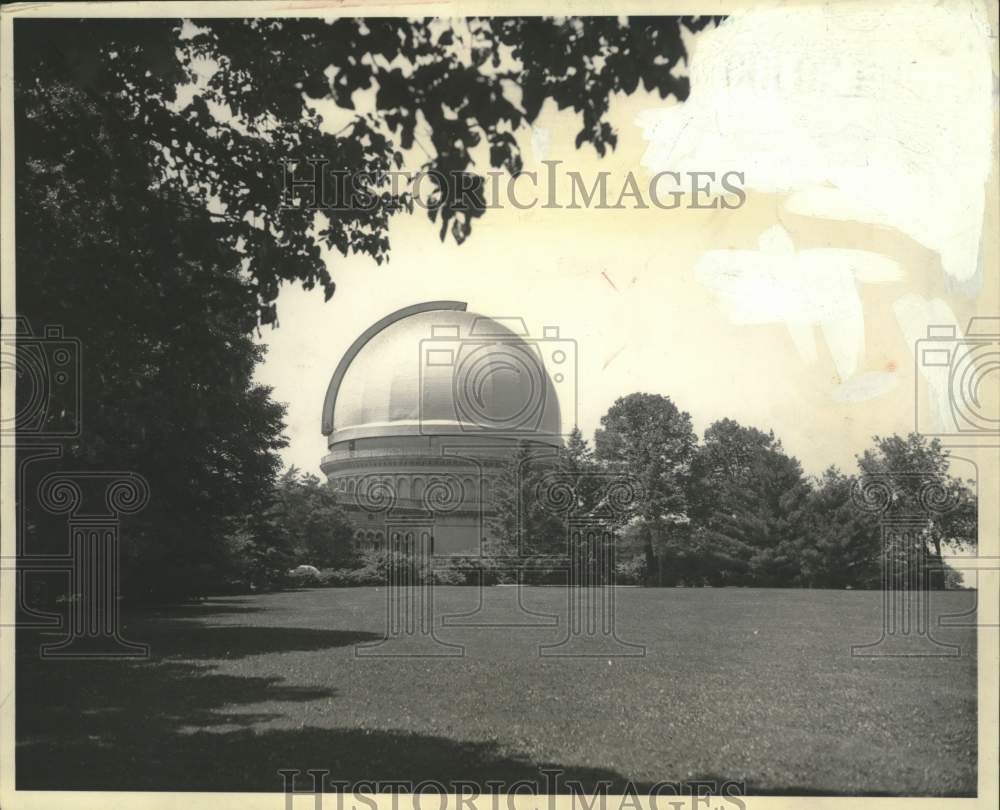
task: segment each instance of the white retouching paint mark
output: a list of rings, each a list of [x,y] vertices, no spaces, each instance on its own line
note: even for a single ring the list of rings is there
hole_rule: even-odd
[[[811,323],[804,323],[793,321],[787,324],[790,334],[799,354],[806,363],[812,364],[818,360],[818,354],[815,336],[815,325]]]
[[[535,125],[531,127],[531,134],[530,138],[533,158],[535,162],[540,164],[547,159],[551,148],[551,132],[547,127]]]
[[[691,97],[682,105],[647,110],[636,119],[649,143],[642,163],[652,171],[743,171],[748,189],[789,194],[787,208],[809,216],[865,222],[894,228],[940,254],[943,270],[959,282],[977,276],[987,177],[991,165],[993,84],[988,16],[981,2],[956,0],[947,3],[901,2],[835,3],[753,10],[734,15],[698,39],[690,63]]]
[[[835,389],[832,396],[834,400],[845,402],[860,402],[876,398],[895,388],[898,383],[898,375],[893,372],[866,372],[855,376]]]
[[[803,359],[810,363],[817,360],[812,328],[819,325],[829,348],[841,382],[854,376],[864,352],[864,328],[862,307],[858,289],[858,281],[882,283],[901,278],[901,271],[895,262],[879,254],[859,250],[809,249],[796,252],[790,236],[782,226],[775,225],[759,236],[759,250],[723,250],[706,252],[695,265],[695,276],[723,302],[732,321],[743,324],[786,323]]]

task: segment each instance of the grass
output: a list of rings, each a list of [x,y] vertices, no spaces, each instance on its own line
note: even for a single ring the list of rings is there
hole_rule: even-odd
[[[619,636],[647,647],[644,658],[539,658],[537,646],[559,638],[559,627],[442,628],[440,637],[466,646],[464,658],[356,657],[354,645],[382,638],[385,616],[385,588],[311,590],[214,599],[202,604],[128,613],[125,636],[152,645],[150,660],[40,660],[37,651],[44,634],[19,630],[17,685],[17,789],[78,789],[275,791],[281,789],[280,768],[327,768],[335,779],[541,780],[540,768],[559,767],[568,779],[645,785],[706,779],[743,781],[751,794],[975,795],[977,767],[975,632],[969,628],[944,628],[935,634],[963,648],[956,658],[852,658],[849,646],[880,637],[880,593],[869,592],[731,589],[618,589]],[[544,613],[562,614],[568,591],[558,588],[526,588],[525,606]],[[473,588],[437,588],[437,614],[469,612],[478,597]],[[489,589],[496,623],[518,623],[515,588]],[[938,611],[959,613],[974,606],[974,591],[934,594]]]

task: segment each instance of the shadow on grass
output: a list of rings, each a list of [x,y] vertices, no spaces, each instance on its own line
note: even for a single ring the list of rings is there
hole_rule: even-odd
[[[280,628],[182,627],[168,620],[149,641],[155,653],[151,660],[40,660],[37,645],[55,636],[49,633],[18,631],[16,751],[17,789],[22,790],[80,790],[283,791],[282,769],[328,768],[331,779],[386,781],[435,779],[447,784],[457,779],[512,782],[525,779],[544,785],[542,767],[560,768],[563,779],[580,781],[584,786],[603,781],[624,784],[624,776],[606,769],[570,767],[537,762],[501,751],[497,744],[456,740],[432,735],[358,729],[251,727],[284,720],[283,702],[335,700],[335,689],[287,686],[280,677],[247,677],[222,674],[196,659],[341,646],[375,638],[370,634]]]
[[[109,746],[117,750],[131,749],[149,735],[180,733],[186,726],[203,728],[245,726],[282,716],[278,713],[247,713],[238,711],[238,706],[335,698],[335,690],[282,685],[279,677],[243,677],[213,673],[210,667],[170,662],[150,663],[98,660],[55,661],[19,662],[17,737],[19,745],[54,734],[59,747],[80,741],[98,748]],[[156,746],[155,738],[147,742]]]
[[[819,797],[845,797],[896,798],[915,797],[927,799],[931,795],[936,798],[974,798],[978,795],[975,791],[969,792],[944,792],[933,794],[914,794],[896,793],[881,791],[857,791],[853,792],[843,791],[818,790],[814,787],[785,787],[781,788],[765,787],[756,787],[747,784],[746,796],[769,796],[773,797],[784,796]]]
[[[435,735],[349,728],[287,727],[287,704],[313,702],[336,717],[337,690],[315,686],[292,686],[278,676],[258,677],[219,673],[209,661],[295,651],[315,651],[379,639],[376,634],[330,630],[205,624],[197,618],[242,612],[241,606],[224,603],[136,618],[129,636],[152,645],[151,660],[40,660],[38,644],[58,638],[54,633],[17,631],[16,783],[19,790],[136,790],[282,792],[281,769],[327,769],[331,780],[384,782],[390,780],[473,781],[488,793],[487,780],[510,784],[522,780],[545,787],[544,769],[559,769],[561,785],[576,780],[587,793],[606,782],[612,795],[626,789],[626,776],[610,769],[543,762],[488,742],[463,741]],[[748,784],[749,795],[851,795],[844,793]],[[644,782],[633,787],[644,796],[653,786]]]
[[[213,615],[235,615],[264,612],[264,608],[254,605],[242,604],[239,597],[207,601],[165,605],[133,605],[128,608],[129,614],[141,620],[147,618],[197,618]]]
[[[624,785],[624,776],[613,771],[596,768],[567,767],[505,755],[492,743],[461,742],[437,736],[381,731],[307,728],[258,732],[239,730],[221,734],[207,732],[161,737],[138,736],[130,742],[127,759],[119,745],[102,747],[76,739],[58,751],[62,772],[55,778],[51,768],[51,749],[26,744],[19,748],[18,789],[83,789],[281,792],[285,787],[280,769],[300,770],[302,775],[296,779],[296,790],[310,790],[309,769],[328,769],[330,782],[384,782],[402,780],[415,784],[430,779],[449,786],[458,780],[476,782],[482,792],[489,792],[488,780],[510,785],[524,779],[544,789],[545,782],[541,768],[559,768],[561,780],[578,780],[586,790],[601,780]]]
[[[220,626],[189,621],[182,611],[135,622],[136,636],[152,646],[150,660],[43,660],[38,657],[39,644],[58,638],[54,633],[20,630],[17,635],[16,777],[18,790],[149,790],[279,792],[285,789],[281,769],[328,769],[331,779],[384,782],[390,780],[475,781],[486,793],[485,781],[545,783],[542,768],[559,768],[562,780],[576,780],[586,788],[604,781],[624,786],[625,776],[607,769],[544,763],[503,750],[496,743],[463,741],[428,734],[305,726],[298,728],[280,727],[287,715],[282,704],[314,701],[320,711],[338,696],[333,688],[288,686],[281,677],[254,677],[219,673],[209,660],[335,647],[378,639],[374,634],[295,628]]]
[[[279,627],[247,627],[235,625],[201,625],[189,624],[176,626],[149,635],[136,631],[133,637],[151,645],[151,654],[158,658],[178,658],[190,660],[234,659],[248,656],[297,651],[314,651],[380,640],[382,635],[365,632]]]

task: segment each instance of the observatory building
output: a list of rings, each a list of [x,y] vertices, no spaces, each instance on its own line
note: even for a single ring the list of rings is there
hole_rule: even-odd
[[[497,476],[518,443],[527,443],[535,454],[551,456],[562,443],[560,397],[574,396],[576,361],[573,342],[560,339],[556,329],[546,328],[540,337],[529,336],[520,318],[488,318],[467,311],[464,302],[437,301],[413,305],[389,314],[369,327],[354,341],[337,366],[326,393],[321,424],[329,446],[320,466],[356,524],[355,543],[362,549],[391,549],[402,552],[441,555],[479,555],[494,504]]]

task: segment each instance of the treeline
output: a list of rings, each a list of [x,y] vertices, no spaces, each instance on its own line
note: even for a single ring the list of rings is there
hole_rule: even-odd
[[[478,23],[487,47],[470,70],[428,22],[346,21],[259,26],[253,21],[203,21],[192,38],[178,20],[23,20],[17,25],[14,70],[16,307],[31,335],[18,336],[18,474],[35,469],[24,433],[57,446],[60,472],[130,471],[147,480],[151,496],[145,508],[122,523],[122,591],[129,599],[164,599],[279,582],[299,563],[340,572],[345,583],[379,575],[385,561],[354,559],[345,514],[324,481],[295,471],[280,475],[285,411],[253,377],[264,351],[252,340],[255,328],[276,321],[275,301],[283,282],[335,292],[311,212],[285,206],[274,169],[287,160],[331,155],[330,171],[365,175],[401,160],[418,113],[434,130],[433,166],[482,172],[469,150],[489,136],[491,166],[517,169],[516,140],[495,123],[530,124],[546,99],[593,113],[577,140],[604,150],[615,135],[601,114],[612,91],[633,92],[639,81],[682,98],[687,92],[662,66],[685,56],[680,28],[707,24],[675,18],[634,26],[616,18],[587,18],[596,35],[566,38],[566,23],[556,19],[483,19]],[[611,408],[591,449],[577,436],[561,462],[588,470],[626,472],[639,480],[643,494],[616,531],[620,578],[653,583],[862,585],[873,581],[877,557],[877,528],[849,504],[851,477],[835,472],[811,481],[770,435],[722,422],[697,441],[686,416],[664,398],[633,394]],[[398,74],[362,57],[373,52],[414,65],[409,86],[376,97],[377,133],[364,110],[343,133],[326,133],[305,99],[340,97]],[[326,247],[383,261],[388,256],[388,217],[407,210],[406,201],[392,196],[379,211],[345,212],[319,234]],[[566,527],[539,508],[512,515],[511,487],[523,486],[510,476],[490,530],[490,548],[499,551],[520,537],[542,547],[559,543]],[[947,477],[947,457],[934,443],[894,438],[878,440],[860,467],[936,470],[931,476]],[[49,519],[30,488],[19,494],[17,518],[25,548],[34,553],[65,553],[65,519]],[[47,326],[80,343],[80,363],[36,387],[20,365],[32,343],[46,356],[61,346]],[[518,47],[534,85],[519,103],[505,98],[485,54],[499,44]],[[927,546],[975,541],[975,509],[971,494],[963,489],[962,507],[926,529]],[[428,217],[461,242],[478,212],[456,212],[444,203]],[[596,65],[589,52],[607,37],[626,58]],[[571,46],[580,69],[571,76],[550,61]],[[352,67],[337,73],[349,86],[329,85],[331,59]],[[893,496],[903,502],[919,497],[901,476]],[[69,435],[57,429],[69,416],[79,429]],[[613,84],[581,80],[596,69]],[[216,66],[209,82],[199,72],[205,64]],[[456,64],[441,83],[441,64]],[[575,495],[587,502],[582,482]]]
[[[921,522],[915,537],[924,547],[932,587],[955,586],[961,578],[941,564],[946,548],[967,548],[976,544],[976,497],[972,484],[950,475],[948,452],[935,440],[919,435],[874,437],[872,446],[857,457],[857,469],[848,473],[831,466],[818,477],[808,476],[797,459],[787,454],[776,435],[725,418],[710,425],[699,442],[689,416],[665,396],[637,393],[619,399],[602,419],[592,447],[577,430],[557,463],[556,476],[546,464],[533,464],[524,452],[512,460],[505,475],[491,534],[498,547],[518,545],[529,554],[550,554],[573,540],[571,519],[586,526],[588,516],[616,524],[617,581],[656,585],[857,588],[880,587],[882,574],[882,517],[907,515]],[[571,481],[572,509],[545,508],[547,503],[565,503],[547,494],[554,482]],[[936,498],[941,511],[926,509],[927,497]],[[881,505],[894,514],[885,516],[872,507]]]
[[[385,583],[392,565],[410,579],[448,584],[490,584],[498,582],[566,583],[568,559],[583,567],[598,553],[609,560],[607,544],[613,545],[614,565],[604,580],[618,584],[835,588],[876,588],[882,585],[882,517],[905,517],[918,529],[909,537],[922,546],[930,587],[959,587],[962,578],[942,563],[944,550],[975,545],[977,504],[972,484],[950,475],[948,455],[937,440],[920,435],[876,437],[849,474],[830,466],[818,478],[805,474],[798,460],[786,453],[776,435],[723,418],[710,426],[699,441],[688,414],[661,395],[633,394],[619,399],[603,418],[593,446],[576,430],[559,454],[541,453],[524,443],[501,470],[482,555],[431,561],[379,550],[362,552],[352,547],[350,526],[331,489],[314,477],[291,471],[280,478],[272,517],[274,537],[284,537],[284,551],[274,557],[281,563],[256,574],[276,573],[304,564],[323,569],[320,573],[304,572],[297,580],[304,584],[356,585]],[[903,577],[912,559],[900,559],[895,567]],[[900,547],[900,556],[914,552]]]
[[[239,579],[272,580],[295,558],[303,538],[291,517],[278,520],[278,504],[291,492],[322,502],[327,496],[319,480],[279,479],[284,410],[252,376],[264,353],[253,341],[254,329],[277,321],[276,300],[282,283],[300,284],[330,297],[336,288],[322,247],[383,262],[389,255],[389,218],[414,207],[406,197],[372,185],[378,209],[346,211],[322,225],[312,211],[288,206],[280,183],[285,162],[328,156],[330,176],[377,177],[402,161],[418,115],[439,134],[430,140],[435,169],[519,168],[516,140],[496,122],[528,123],[549,97],[578,109],[604,110],[610,92],[636,90],[636,64],[663,95],[687,92],[660,64],[684,57],[681,26],[694,31],[710,20],[669,18],[634,30],[659,42],[600,70],[612,84],[558,78],[549,43],[570,44],[582,70],[590,71],[588,54],[599,46],[597,37],[567,37],[563,20],[532,18],[479,21],[488,48],[524,44],[525,75],[534,77],[527,111],[505,97],[485,56],[470,67],[431,20],[349,19],[260,25],[256,20],[203,20],[193,32],[181,19],[20,19],[15,31],[14,66],[15,215],[18,335],[16,403],[19,470],[30,465],[31,441],[48,441],[58,451],[60,472],[129,471],[145,478],[152,496],[145,508],[122,525],[122,589],[128,598],[175,598]],[[65,520],[50,519],[30,491],[17,504],[22,544],[32,553],[65,553]],[[310,99],[344,99],[375,82],[383,91],[340,133],[325,132]],[[448,199],[425,214],[430,226],[462,242],[481,211],[460,210]],[[80,343],[79,362],[49,378],[33,366],[32,346],[42,358],[63,348],[51,328]],[[640,44],[624,20],[594,18],[593,27],[626,51]],[[599,114],[588,119],[580,139],[603,148],[615,135]],[[382,67],[367,58],[372,52],[413,68],[404,88],[397,67]],[[470,148],[490,138],[489,165],[475,165]],[[335,85],[328,79],[335,64],[343,68]],[[449,110],[464,110],[458,123]]]

